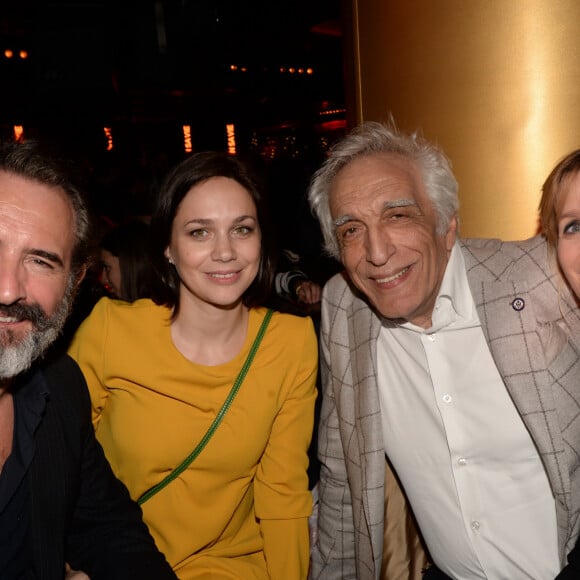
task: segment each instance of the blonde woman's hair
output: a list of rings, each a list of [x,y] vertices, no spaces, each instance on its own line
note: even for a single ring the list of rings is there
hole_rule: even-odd
[[[559,273],[557,285],[561,300],[565,294],[572,294],[557,260],[557,251],[559,234],[558,227],[558,212],[563,202],[562,195],[571,179],[580,171],[580,148],[573,151],[560,160],[550,173],[542,186],[542,195],[539,206],[539,214],[541,230],[547,241],[548,247],[548,257],[554,270]],[[580,301],[580,297],[576,297],[576,301]],[[563,314],[562,304],[559,305]]]
[[[551,250],[555,252],[558,242],[558,225],[557,215],[561,202],[561,196],[570,178],[580,171],[580,149],[577,149],[564,157],[553,169],[542,186],[542,195],[539,207],[540,221],[541,229],[547,240]]]

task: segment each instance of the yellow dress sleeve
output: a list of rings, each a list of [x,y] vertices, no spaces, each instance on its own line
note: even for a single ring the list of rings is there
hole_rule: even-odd
[[[261,526],[264,542],[264,548],[269,578],[273,580],[302,580],[307,578],[309,566],[309,535],[307,518],[298,518],[289,520],[261,520]]]
[[[75,334],[69,348],[68,353],[77,363],[80,367],[86,380],[90,394],[92,406],[92,419],[95,429],[99,423],[102,411],[108,400],[108,391],[102,380],[103,370],[103,361],[105,354],[105,345],[108,298],[102,298],[95,306],[92,312],[83,322]]]
[[[307,451],[312,437],[318,355],[318,347],[313,325],[311,319],[302,319],[303,334],[297,336],[296,344],[288,343],[285,353],[294,363],[295,372],[286,396],[274,421],[268,443],[257,470],[254,487],[256,515],[259,519],[264,543],[264,552],[270,578],[274,580],[302,579],[307,577],[309,561],[309,545],[308,518],[312,510],[312,496],[308,489],[307,469],[308,465]]]

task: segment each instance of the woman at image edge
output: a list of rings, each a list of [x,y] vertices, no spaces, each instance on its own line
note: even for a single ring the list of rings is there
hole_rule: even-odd
[[[200,153],[187,158],[171,172],[161,190],[152,222],[153,258],[161,283],[153,300],[143,299],[132,304],[103,298],[77,332],[69,351],[84,371],[91,394],[95,431],[115,472],[136,499],[179,465],[200,441],[226,399],[268,310],[260,306],[271,287],[273,269],[261,194],[244,166],[237,159],[218,153]],[[271,578],[284,580],[306,578],[309,564],[308,523],[312,502],[307,479],[307,450],[312,434],[318,347],[311,319],[274,313],[249,371],[232,404],[207,446],[187,469],[143,505],[144,517],[157,543],[181,579],[206,578]]]
[[[580,148],[570,153],[557,164],[548,177],[542,188],[542,198],[540,204],[540,221],[549,246],[557,257],[559,267],[576,299],[580,304]]]

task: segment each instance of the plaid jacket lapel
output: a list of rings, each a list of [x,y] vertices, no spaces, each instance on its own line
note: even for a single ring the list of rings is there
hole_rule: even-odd
[[[561,315],[558,309],[559,296],[546,262],[541,262],[537,247],[528,254],[529,248],[519,248],[521,260],[526,262],[525,276],[518,275],[513,253],[498,251],[502,244],[483,249],[463,247],[471,290],[493,358],[512,398],[541,456],[556,500],[561,556],[565,551],[566,539],[569,533],[571,503],[570,457],[577,457],[580,426],[578,415],[578,401],[573,397],[563,398],[563,393],[577,393],[580,377],[578,370],[578,354],[558,325],[557,320]],[[572,407],[575,417],[563,419]],[[565,441],[566,432],[572,444]],[[548,344],[552,354],[545,352]]]
[[[358,436],[357,457],[349,457],[360,464],[361,488],[363,492],[361,497],[363,510],[359,519],[360,530],[366,529],[369,537],[370,559],[376,562],[382,551],[383,535],[385,458],[381,425],[376,366],[376,342],[380,327],[379,319],[364,301],[355,298],[349,314],[350,358],[352,367],[354,418],[355,425]]]
[[[552,382],[532,306],[532,299],[526,289],[516,282],[505,283],[481,284],[481,297],[476,303],[481,320],[485,320],[485,330],[492,355],[500,373],[513,400],[537,447],[547,471],[555,496],[563,500],[569,492],[569,477],[564,451],[564,444],[552,388]],[[517,310],[515,305],[523,305],[522,310]]]

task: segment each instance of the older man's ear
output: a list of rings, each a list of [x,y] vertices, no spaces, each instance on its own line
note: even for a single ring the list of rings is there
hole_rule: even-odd
[[[446,248],[449,254],[454,246],[457,238],[458,232],[458,221],[456,213],[450,220],[446,235]]]

